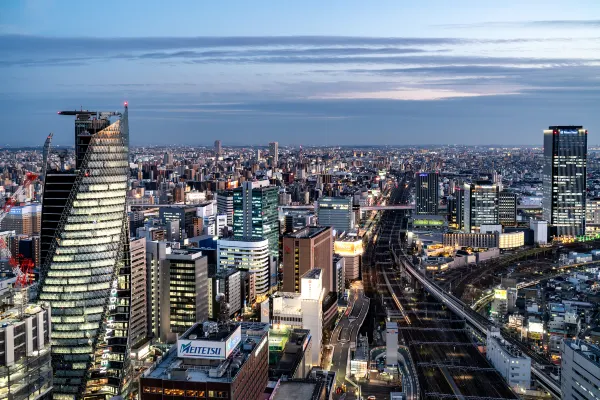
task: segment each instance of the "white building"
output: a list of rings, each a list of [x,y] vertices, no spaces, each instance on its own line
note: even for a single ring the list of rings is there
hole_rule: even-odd
[[[530,389],[531,375],[531,359],[518,349],[507,342],[503,339],[498,329],[488,331],[487,338],[487,348],[486,357],[514,390],[526,390]]]
[[[567,400],[596,400],[600,398],[600,347],[578,340],[563,340],[561,347],[561,365],[562,369],[561,380],[561,385],[562,399]]]
[[[274,294],[272,298],[264,301],[261,305],[261,322],[270,323],[279,328],[298,328],[310,330],[312,346],[311,355],[308,359],[312,366],[318,366],[320,362],[322,340],[323,318],[322,306],[326,291],[323,287],[323,275],[321,269],[315,268],[305,273],[301,278],[301,293],[278,292]]]
[[[270,288],[270,272],[271,264],[269,250],[269,244],[267,239],[251,239],[247,240],[233,239],[224,239],[218,241],[217,248],[218,266],[219,270],[227,268],[235,268],[240,270],[254,272],[256,280],[256,295],[264,295],[268,293]]]
[[[542,245],[547,244],[548,240],[548,222],[544,220],[530,220],[530,227],[534,233],[534,243]]]

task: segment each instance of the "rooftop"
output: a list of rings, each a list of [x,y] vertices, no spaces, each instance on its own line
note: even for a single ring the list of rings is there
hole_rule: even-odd
[[[572,349],[586,358],[600,368],[600,347],[584,341],[578,340],[564,340],[565,344],[572,348]]]
[[[281,382],[272,400],[311,400],[319,397],[315,397],[316,391],[318,391],[321,385],[319,382],[304,382],[289,381],[285,382]]]
[[[42,311],[42,307],[36,304],[29,304],[25,309],[22,315],[19,315],[19,311],[16,307],[10,308],[0,313],[0,330],[8,326],[22,322],[26,318],[30,316],[34,315]]]
[[[289,237],[298,239],[307,238],[313,238],[322,233],[332,228],[328,227],[322,227],[308,226],[296,232],[285,235],[285,237]]]

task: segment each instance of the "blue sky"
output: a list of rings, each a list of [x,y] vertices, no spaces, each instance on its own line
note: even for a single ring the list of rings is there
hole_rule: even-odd
[[[0,145],[41,145],[47,133],[53,130],[57,144],[72,143],[72,120],[56,116],[56,110],[80,108],[114,110],[129,100],[131,135],[133,144],[209,144],[218,138],[226,145],[263,144],[276,139],[283,144],[541,144],[542,128],[557,124],[584,124],[593,136],[600,127],[600,4],[596,1],[511,1],[498,2],[462,1],[284,1],[169,1],[105,1],[98,3],[62,0],[0,1],[0,111],[3,122]]]

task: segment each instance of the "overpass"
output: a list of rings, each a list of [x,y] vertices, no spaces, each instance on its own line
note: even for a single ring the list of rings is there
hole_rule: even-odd
[[[475,328],[485,337],[489,329],[494,326],[493,323],[467,306],[459,299],[451,294],[446,292],[438,285],[428,279],[413,267],[411,263],[406,258],[406,254],[397,255],[395,246],[392,246],[392,253],[398,265],[402,265],[403,268],[422,285],[424,289],[444,304],[448,308],[471,324]],[[531,372],[537,377],[539,382],[557,399],[561,399],[561,391],[560,384],[554,380],[543,371],[543,366],[532,362]],[[522,348],[527,346],[509,337],[505,337],[506,340],[517,346]],[[531,357],[528,351],[523,351]]]

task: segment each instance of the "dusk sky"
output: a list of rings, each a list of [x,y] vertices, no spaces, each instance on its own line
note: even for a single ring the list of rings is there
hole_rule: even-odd
[[[56,144],[73,144],[72,118],[56,116],[60,109],[118,110],[128,100],[132,144],[173,144],[206,145],[220,138],[224,145],[265,144],[274,140],[284,144],[324,145],[489,144],[542,145],[542,130],[550,125],[570,124],[583,125],[590,131],[590,144],[600,143],[596,136],[600,131],[600,4],[599,0],[482,2],[473,0],[367,1],[148,1],[1,0],[0,5],[0,145],[42,145],[48,132],[54,132]]]

